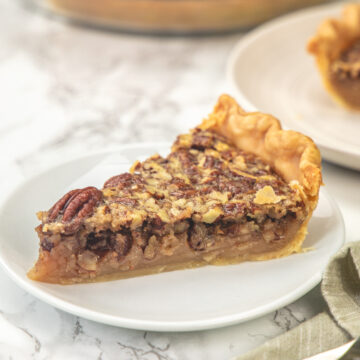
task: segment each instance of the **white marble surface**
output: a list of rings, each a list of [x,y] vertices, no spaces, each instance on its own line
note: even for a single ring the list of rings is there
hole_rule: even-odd
[[[0,160],[2,165],[0,178],[1,196],[23,179],[53,164],[78,155],[130,142],[171,140],[176,134],[194,125],[209,112],[218,95],[227,89],[224,71],[228,53],[241,34],[215,37],[175,38],[139,36],[100,32],[63,24],[30,12],[15,1],[2,1],[0,6]],[[41,302],[18,287],[0,269],[0,359],[135,359],[148,360],[225,359],[244,352],[289,329],[322,310],[324,306],[318,287],[291,305],[253,321],[217,330],[186,333],[156,333],[123,329],[99,324],[70,315]],[[360,173],[324,163],[325,183],[339,204],[345,219],[348,241],[360,239]]]

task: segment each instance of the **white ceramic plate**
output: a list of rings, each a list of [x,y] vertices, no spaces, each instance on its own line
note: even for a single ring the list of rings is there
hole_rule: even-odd
[[[297,130],[306,134],[313,138],[319,146],[325,159],[341,165],[360,170],[360,113],[347,110],[335,103],[324,88],[319,74],[316,68],[314,57],[306,52],[306,45],[308,40],[315,32],[321,21],[330,16],[337,16],[341,13],[342,5],[337,4],[312,8],[279,18],[258,28],[246,36],[236,45],[231,54],[228,63],[227,74],[240,103],[248,110],[258,110],[272,114],[279,118],[285,127]]]
[[[146,144],[142,145],[125,146],[114,152],[100,153],[71,161],[53,168],[37,176],[27,180],[15,190],[0,207],[0,262],[9,274],[19,285],[30,293],[48,303],[65,311],[96,321],[129,328],[165,331],[187,331],[220,327],[254,318],[279,308],[297,299],[307,292],[320,281],[322,271],[329,259],[340,247],[344,241],[344,227],[342,218],[337,206],[325,190],[321,191],[319,204],[309,225],[309,234],[305,242],[305,247],[314,247],[312,251],[266,262],[250,262],[221,267],[209,266],[192,270],[178,271],[149,276],[102,283],[61,286],[31,281],[26,277],[26,273],[36,260],[38,252],[38,240],[33,229],[38,223],[34,213],[40,209],[48,209],[70,187],[90,185],[101,186],[109,176],[126,171],[132,162],[158,152],[165,155],[168,151],[169,145]]]

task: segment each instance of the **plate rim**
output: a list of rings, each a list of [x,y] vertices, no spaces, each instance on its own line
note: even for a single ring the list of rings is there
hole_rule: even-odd
[[[24,290],[44,302],[58,309],[89,320],[109,325],[131,329],[152,331],[180,332],[205,330],[218,328],[236,324],[260,317],[287,305],[303,296],[320,282],[325,268],[316,273],[295,290],[267,304],[245,312],[228,314],[199,320],[173,321],[162,321],[131,319],[103,313],[70,303],[69,301],[61,299],[43,289],[34,286],[15,271],[11,267],[2,256],[0,246],[0,266],[11,279]],[[110,149],[99,151],[94,151],[85,155],[79,156],[58,162],[48,167],[21,181],[5,196],[0,199],[0,217],[4,215],[5,206],[14,195],[23,187],[37,178],[41,177],[59,167],[65,166],[69,164],[85,158],[90,158],[97,155],[104,155],[134,148],[141,148],[152,147],[156,148],[167,147],[171,144],[167,142],[155,143],[157,142],[147,142],[145,143],[138,143],[126,144]],[[322,188],[321,191],[329,202],[337,220],[341,237],[339,248],[345,243],[345,228],[343,216],[336,202],[326,189]]]
[[[264,33],[277,27],[282,26],[286,23],[290,23],[296,20],[300,20],[301,18],[305,18],[311,15],[315,16],[324,12],[338,9],[340,12],[345,3],[331,3],[329,4],[313,6],[305,9],[298,10],[282,16],[278,17],[259,26],[242,37],[232,48],[227,59],[225,67],[226,78],[232,90],[235,94],[241,105],[245,107],[249,111],[261,111],[248,98],[242,89],[237,84],[235,80],[235,73],[236,63],[239,53],[243,52],[247,47],[257,41]],[[360,149],[340,149],[337,147],[329,146],[329,144],[324,144],[322,140],[316,139],[316,143],[325,150],[336,152],[344,155],[360,157]],[[329,159],[331,161],[335,160]]]

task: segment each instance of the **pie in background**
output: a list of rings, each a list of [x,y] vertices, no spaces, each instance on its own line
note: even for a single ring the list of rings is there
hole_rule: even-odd
[[[247,113],[230,96],[221,95],[212,113],[197,127],[186,134],[178,136],[168,156],[153,155],[143,162],[136,161],[128,172],[109,178],[101,190],[94,187],[72,190],[66,194],[47,211],[39,212],[38,217],[41,223],[36,229],[40,240],[39,258],[28,274],[31,279],[45,282],[67,284],[117,279],[208,265],[226,265],[248,260],[266,260],[289,255],[300,251],[312,213],[317,204],[320,186],[322,182],[319,151],[311,139],[297,132],[283,130],[278,120],[269,115],[258,112]]]
[[[220,0],[138,0],[29,0],[43,9],[84,24],[117,30],[141,32],[152,34],[193,34],[197,33],[204,34],[210,34],[251,27],[285,13],[317,4],[329,2],[327,0]]]
[[[341,18],[337,19],[326,19],[319,27],[315,36],[309,40],[307,48],[309,52],[315,56],[318,68],[321,74],[324,83],[327,90],[338,103],[348,108],[355,110],[360,110],[360,3],[356,4],[349,4],[344,7]]]

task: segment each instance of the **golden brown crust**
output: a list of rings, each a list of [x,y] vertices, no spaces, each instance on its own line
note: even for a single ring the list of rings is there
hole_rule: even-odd
[[[264,260],[288,255],[294,252],[299,252],[306,233],[307,224],[316,205],[321,182],[320,155],[312,140],[296,132],[283,130],[278,120],[269,115],[256,112],[247,114],[230,96],[222,95],[209,118],[188,134],[180,135],[173,145],[171,153],[165,158],[155,155],[142,162],[135,162],[130,173],[117,175],[107,180],[102,190],[91,187],[69,191],[49,211],[39,213],[39,218],[43,223],[36,228],[40,239],[40,252],[38,261],[28,275],[31,279],[57,283],[70,283],[96,281],[113,278],[119,278],[210,264],[219,265],[248,260]]]
[[[322,183],[321,166],[321,158],[319,150],[310,138],[300,133],[289,130],[283,130],[279,121],[271,115],[255,112],[247,113],[239,106],[233,98],[227,95],[222,95],[209,117],[203,121],[201,128],[218,132],[229,139],[240,149],[254,154],[260,157],[272,166],[291,186],[300,190],[304,201],[309,210],[307,218],[297,235],[288,247],[272,254],[266,254],[265,259],[287,255],[293,252],[300,251],[306,232],[307,224],[317,204],[320,187]],[[260,255],[257,259],[264,259]]]
[[[342,51],[343,51],[356,40],[360,38],[360,4],[349,4],[344,7],[341,18],[337,19],[326,19],[320,25],[315,36],[314,36],[309,40],[307,48],[309,52],[317,56],[323,57],[330,61],[337,59]]]
[[[277,119],[270,115],[258,112],[247,113],[239,106],[233,98],[227,95],[222,95],[219,99],[212,114],[202,122],[201,128],[215,130],[232,141],[239,149],[252,153],[260,157],[268,163],[289,183],[294,180],[298,181],[303,188],[305,193],[308,198],[317,197],[322,180],[321,173],[321,159],[319,150],[310,138],[300,133],[294,131],[282,129],[280,123]]]
[[[309,41],[307,45],[307,51],[315,56],[317,65],[322,77],[323,82],[326,88],[337,102],[346,107],[360,110],[360,103],[355,105],[353,100],[349,101],[345,95],[338,89],[331,76],[331,68],[335,61],[339,59],[344,51],[348,49],[353,44],[360,39],[360,4],[347,4],[343,10],[341,18],[337,19],[330,18],[323,21],[320,25],[316,33]]]

